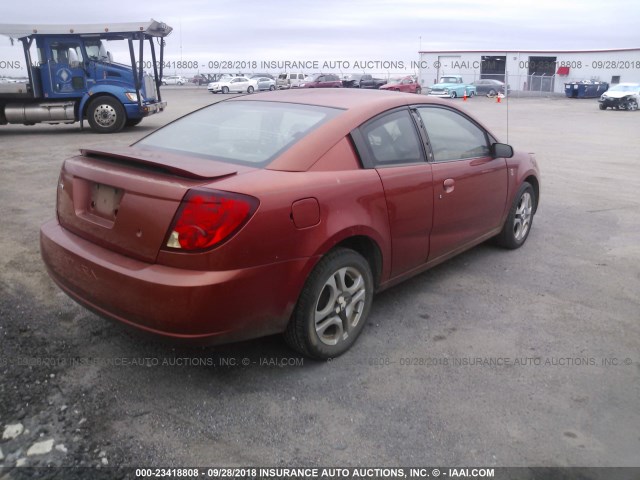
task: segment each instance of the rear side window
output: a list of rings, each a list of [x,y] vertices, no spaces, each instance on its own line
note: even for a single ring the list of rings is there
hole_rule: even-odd
[[[340,109],[308,105],[254,101],[224,101],[197,111],[173,122],[151,134],[134,145],[158,149],[251,166],[265,166],[280,154],[311,131],[341,113]]]
[[[363,126],[361,131],[367,149],[377,166],[423,162],[423,157],[420,142],[414,123],[407,110],[401,110],[380,117]]]

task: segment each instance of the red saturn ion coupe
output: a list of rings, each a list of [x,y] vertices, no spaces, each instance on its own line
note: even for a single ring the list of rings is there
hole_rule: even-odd
[[[87,149],[64,162],[57,187],[57,218],[41,228],[41,254],[52,278],[71,297],[97,313],[149,332],[169,337],[227,343],[281,332],[298,352],[317,359],[333,358],[349,349],[362,330],[370,310],[374,294],[493,237],[506,248],[519,248],[527,239],[539,199],[540,183],[537,163],[530,153],[514,153],[476,120],[449,104],[430,97],[373,90],[329,89],[298,89],[232,98],[194,112],[154,132],[127,148]]]

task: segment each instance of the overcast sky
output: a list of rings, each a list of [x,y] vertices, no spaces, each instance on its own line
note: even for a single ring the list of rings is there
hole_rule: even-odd
[[[0,1],[0,23],[102,23],[138,21],[153,18],[171,25],[175,29],[167,41],[167,60],[199,61],[201,71],[212,71],[205,67],[212,61],[312,60],[329,61],[387,60],[408,62],[418,59],[418,50],[486,49],[495,50],[553,50],[640,47],[638,28],[640,5],[639,0],[529,0],[508,2],[468,0],[388,0],[318,0],[314,1],[296,0],[156,0],[152,2],[137,2],[129,0],[52,2],[48,0]],[[19,48],[10,48],[8,39],[0,35],[0,67],[3,60],[21,58]],[[0,74],[15,73],[4,69]]]

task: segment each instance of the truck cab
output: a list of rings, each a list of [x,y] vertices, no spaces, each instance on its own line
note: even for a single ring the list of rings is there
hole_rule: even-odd
[[[137,125],[144,117],[164,110],[166,103],[162,101],[160,91],[162,72],[164,38],[173,30],[166,25],[152,20],[143,24],[88,25],[75,28],[49,25],[40,27],[33,27],[21,25],[0,25],[0,33],[22,41],[27,67],[29,82],[4,85],[0,86],[0,124],[17,123],[31,125],[37,123],[70,123],[87,121],[93,130],[100,133],[119,132],[123,127]],[[105,40],[119,40],[129,42],[129,64],[115,62],[105,46]],[[147,40],[151,49],[153,76],[144,71],[144,44]],[[154,39],[160,37],[160,61],[156,62]],[[134,41],[138,42],[139,57],[136,62]],[[32,58],[33,44],[37,53],[37,58]]]

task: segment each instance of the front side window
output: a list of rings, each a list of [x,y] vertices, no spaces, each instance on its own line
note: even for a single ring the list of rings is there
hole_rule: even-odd
[[[417,109],[427,131],[435,162],[490,156],[490,150],[485,132],[474,123],[462,115],[449,109],[432,107],[423,107]]]
[[[407,110],[401,110],[376,119],[362,127],[362,134],[368,149],[375,163],[379,165],[387,165],[422,162],[423,158],[418,135],[414,123]]]

